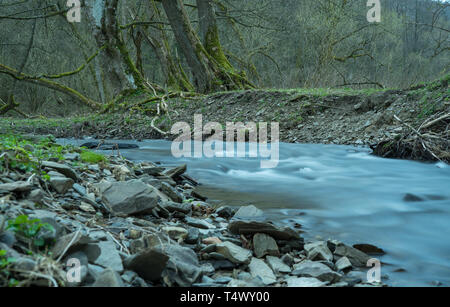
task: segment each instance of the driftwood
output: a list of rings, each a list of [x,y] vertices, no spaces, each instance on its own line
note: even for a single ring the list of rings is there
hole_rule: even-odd
[[[450,162],[450,113],[438,113],[424,121],[417,129],[402,120],[394,114],[394,118],[402,124],[408,131],[404,134],[394,139],[383,140],[372,148],[374,150],[374,154],[380,156],[388,158],[397,158],[418,160],[425,161],[435,161]]]

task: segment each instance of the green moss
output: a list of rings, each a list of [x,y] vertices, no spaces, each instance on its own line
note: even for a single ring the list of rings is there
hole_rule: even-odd
[[[107,161],[106,157],[100,154],[95,153],[90,151],[83,151],[81,154],[81,158],[82,162],[87,163],[96,164],[101,162],[105,162]]]

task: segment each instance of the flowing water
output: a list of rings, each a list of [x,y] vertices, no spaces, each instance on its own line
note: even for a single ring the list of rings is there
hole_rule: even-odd
[[[250,158],[174,158],[171,153],[171,143],[166,141],[147,141],[137,143],[141,149],[122,150],[121,154],[132,160],[159,162],[170,165],[188,164],[188,173],[202,184],[198,189],[202,194],[221,204],[236,205],[252,204],[265,210],[271,219],[288,224],[301,223],[306,236],[338,239],[348,244],[365,243],[376,245],[386,251],[386,255],[379,257],[382,262],[382,275],[389,277],[386,282],[394,286],[431,286],[439,283],[450,286],[450,166],[443,163],[430,164],[400,160],[384,159],[372,156],[369,149],[334,145],[292,144],[279,144],[280,159],[278,167],[271,169],[260,169],[260,159]],[[420,197],[421,201],[408,201],[404,198],[408,193]]]

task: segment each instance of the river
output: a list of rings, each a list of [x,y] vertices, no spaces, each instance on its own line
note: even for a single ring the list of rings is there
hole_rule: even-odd
[[[423,163],[402,160],[384,159],[370,155],[370,149],[336,145],[290,144],[281,143],[279,147],[280,157],[278,167],[271,169],[260,169],[260,160],[255,158],[174,158],[171,152],[171,143],[167,141],[154,140],[141,142],[125,141],[140,145],[139,149],[121,150],[121,154],[130,160],[160,162],[166,165],[188,164],[188,174],[203,184],[197,189],[212,201],[222,204],[238,206],[252,204],[261,208],[274,220],[288,224],[299,223],[305,232],[304,236],[338,239],[348,244],[365,243],[376,245],[385,251],[386,255],[379,257],[382,262],[382,274],[385,282],[393,286],[430,286],[440,284],[450,286],[450,166],[443,163]],[[404,197],[411,194],[421,201],[409,201]],[[81,141],[63,140],[80,145]]]

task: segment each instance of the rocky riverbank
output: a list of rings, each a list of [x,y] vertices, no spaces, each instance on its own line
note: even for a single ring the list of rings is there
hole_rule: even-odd
[[[215,207],[195,191],[196,181],[185,174],[186,166],[168,167],[147,162],[136,164],[118,156],[104,157],[76,147],[56,145],[50,138],[39,140],[35,137],[1,136],[0,148],[0,286],[133,286],[137,287],[158,286],[233,287],[239,286],[320,287],[382,286],[382,283],[366,283],[366,264],[371,257],[362,251],[378,253],[383,251],[368,245],[349,246],[335,240],[306,242],[302,237],[300,224],[293,228],[273,224],[262,211],[253,206],[235,207]]]

